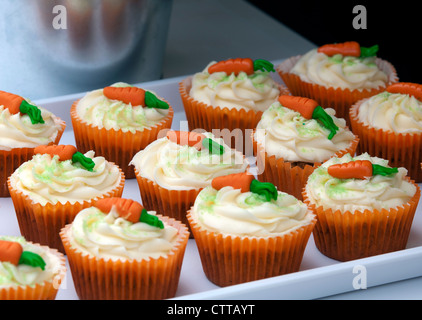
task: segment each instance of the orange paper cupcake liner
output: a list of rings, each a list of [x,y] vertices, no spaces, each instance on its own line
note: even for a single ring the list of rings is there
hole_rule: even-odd
[[[420,164],[422,160],[422,132],[418,133],[395,133],[391,131],[371,127],[358,120],[358,112],[360,105],[368,99],[363,99],[352,106],[350,110],[351,130],[360,137],[360,142],[357,150],[360,153],[366,152],[373,156],[379,157],[388,160],[390,166],[397,167],[405,167],[408,171],[408,175],[417,183],[422,182],[422,170]]]
[[[178,230],[178,239],[172,250],[164,257],[139,260],[124,260],[120,259],[116,260],[99,258],[81,251],[73,247],[69,235],[71,225],[67,225],[60,233],[68,259],[76,291],[80,299],[85,300],[155,300],[171,298],[175,296],[179,281],[181,268],[185,251],[189,236],[189,233],[185,225],[173,219],[158,215],[163,222],[174,227]]]
[[[216,285],[223,287],[281,275],[299,271],[305,249],[314,226],[316,222],[314,218],[310,224],[301,227],[284,235],[264,237],[253,237],[225,235],[205,230],[194,219],[189,210],[187,217],[197,245],[203,269],[207,278]]]
[[[59,253],[56,249],[52,249],[45,246],[40,246],[59,258],[61,264],[57,268],[55,276],[50,280],[31,286],[27,285],[27,286],[22,285],[20,286],[13,286],[6,288],[0,288],[0,301],[5,300],[55,300],[59,287],[63,280],[66,274],[66,262],[65,258],[62,253]],[[30,241],[27,242],[31,243]]]
[[[10,195],[7,184],[7,180],[10,175],[23,163],[27,161],[31,160],[34,154],[34,148],[14,148],[8,151],[4,150],[0,150],[0,163],[2,164],[0,172],[0,197],[9,197]],[[62,123],[61,128],[58,132],[55,141],[49,144],[59,144],[59,142],[65,129],[66,125],[63,121]]]
[[[387,74],[388,78],[386,85],[378,88],[355,90],[328,87],[304,81],[297,75],[290,72],[301,56],[296,56],[287,59],[277,66],[276,70],[285,84],[293,95],[301,96],[311,98],[317,101],[321,106],[325,108],[329,107],[335,109],[337,117],[345,119],[347,124],[350,126],[349,109],[354,103],[360,100],[374,95],[385,90],[388,85],[398,82],[397,73],[393,65],[386,61],[379,58],[375,61],[379,68]]]
[[[198,101],[192,98],[189,93],[192,85],[192,76],[179,83],[179,90],[188,122],[188,126],[190,131],[197,129],[203,129],[208,132],[212,132],[217,138],[223,138],[225,143],[229,146],[247,155],[252,155],[252,151],[251,142],[247,130],[253,130],[261,119],[263,112],[259,111],[240,109],[230,109],[226,107],[222,108],[218,106],[214,107]],[[289,95],[290,93],[288,89],[279,83],[278,86],[281,94]]]
[[[321,253],[333,259],[341,261],[348,261],[396,251],[405,249],[407,244],[408,239],[415,212],[420,198],[421,192],[420,188],[415,184],[413,180],[407,179],[416,186],[417,191],[413,197],[407,203],[402,206],[390,209],[357,211],[351,212],[350,211],[342,212],[339,210],[325,209],[321,206],[311,204],[304,188],[303,195],[304,201],[308,206],[317,216],[317,222],[313,231],[313,235],[316,246]]]
[[[270,182],[276,186],[278,190],[288,193],[300,200],[302,200],[302,191],[307,182],[308,178],[316,168],[322,164],[318,162],[307,164],[303,166],[293,165],[292,162],[286,161],[282,158],[278,158],[272,154],[272,156],[268,155],[262,145],[259,144],[252,135],[254,146],[254,150],[257,157],[257,162],[258,172],[257,176],[259,181],[264,182]],[[355,138],[347,149],[341,150],[332,155],[340,158],[349,152],[353,157],[360,140],[356,135]]]
[[[196,198],[202,188],[191,189],[187,190],[173,190],[165,189],[149,179],[141,176],[138,170],[134,169],[139,187],[143,206],[148,210],[152,210],[158,213],[172,218],[185,224],[189,230],[189,225],[186,216],[187,211],[193,206]],[[193,237],[192,232],[190,237]]]
[[[67,224],[71,223],[77,214],[83,209],[94,205],[99,199],[113,197],[121,197],[123,192],[125,177],[120,168],[119,169],[121,176],[120,184],[113,189],[99,197],[93,199],[72,204],[69,202],[64,203],[57,202],[56,204],[48,203],[44,206],[31,200],[30,197],[19,190],[14,188],[11,184],[10,177],[8,180],[8,184],[11,196],[14,206],[21,234],[27,239],[33,242],[42,244],[57,249],[64,254],[64,249],[59,234],[61,229]]]
[[[162,120],[154,126],[144,128],[144,131],[136,131],[136,133],[126,132],[119,130],[100,128],[89,124],[78,116],[76,110],[77,101],[71,106],[71,116],[75,139],[78,150],[83,153],[94,149],[97,156],[102,156],[108,160],[117,164],[124,172],[126,179],[136,178],[133,169],[129,164],[133,157],[138,151],[142,150],[150,143],[156,140],[161,130],[171,128],[174,112],[172,107],[170,106],[168,115]]]

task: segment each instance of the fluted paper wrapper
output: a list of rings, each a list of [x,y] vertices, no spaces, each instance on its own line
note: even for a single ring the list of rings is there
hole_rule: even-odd
[[[380,157],[389,161],[389,165],[393,167],[405,167],[408,171],[408,175],[417,183],[422,182],[422,170],[420,164],[422,160],[422,132],[416,133],[396,133],[392,131],[375,128],[365,124],[358,119],[358,112],[360,105],[368,99],[363,99],[352,106],[350,110],[351,130],[360,137],[360,141],[357,151],[361,153],[367,152],[372,156]]]
[[[270,182],[276,186],[278,190],[288,193],[300,200],[302,200],[302,191],[307,182],[308,178],[316,168],[320,166],[320,162],[305,164],[301,166],[292,164],[292,162],[286,161],[282,158],[278,158],[272,154],[272,156],[268,155],[263,146],[254,139],[254,135],[252,135],[254,149],[257,159],[258,174],[257,175],[259,181],[264,182]],[[356,135],[355,138],[347,149],[340,150],[331,156],[341,157],[348,153],[354,156],[357,147],[359,143],[359,139]]]
[[[71,108],[71,116],[75,139],[78,151],[84,153],[90,150],[94,150],[97,156],[102,156],[107,160],[116,163],[124,172],[126,179],[136,178],[133,169],[129,164],[135,154],[146,147],[147,145],[156,140],[161,130],[171,128],[174,112],[170,105],[168,116],[155,125],[150,127],[146,127],[143,131],[137,131],[134,133],[111,129],[99,128],[88,123],[82,119],[77,115],[76,108],[78,101],[75,101]]]
[[[7,180],[10,175],[23,163],[27,161],[31,160],[34,154],[34,148],[14,148],[10,150],[0,150],[0,162],[2,165],[0,169],[0,197],[9,197],[10,195],[7,184]],[[63,121],[61,128],[58,132],[55,141],[49,144],[59,144],[59,142],[65,129],[66,125]]]
[[[207,278],[216,285],[223,287],[247,282],[281,275],[299,271],[304,252],[316,221],[314,218],[310,224],[301,227],[284,235],[263,237],[255,237],[228,235],[213,232],[203,229],[195,220],[189,210],[187,217],[197,245],[203,269]]]
[[[211,106],[198,101],[191,97],[189,93],[192,85],[192,77],[188,77],[179,83],[179,90],[188,122],[188,126],[190,131],[197,129],[203,129],[208,132],[212,132],[217,138],[223,138],[225,143],[229,146],[247,155],[252,155],[252,150],[250,138],[250,134],[246,130],[253,130],[261,119],[263,112],[261,111],[248,110],[242,109],[238,110],[234,108],[230,109],[226,107],[222,108],[218,106]],[[288,89],[282,85],[278,84],[280,94],[289,95],[290,93]],[[226,130],[220,133],[224,129],[228,129]]]
[[[321,206],[312,205],[304,188],[303,194],[304,201],[308,206],[317,216],[317,222],[313,231],[313,236],[316,246],[321,253],[333,259],[341,261],[348,261],[405,249],[406,247],[415,212],[420,198],[421,192],[419,187],[411,181],[416,186],[417,191],[413,197],[405,204],[399,207],[389,209],[357,211],[351,212],[350,211],[342,212],[339,210],[325,209]]]
[[[183,259],[189,236],[186,226],[173,219],[159,215],[157,215],[164,223],[172,226],[178,229],[178,237],[177,241],[172,249],[166,256],[154,259],[152,258],[140,260],[107,259],[99,258],[89,254],[84,253],[73,247],[70,241],[69,236],[71,225],[67,225],[60,233],[68,259],[76,291],[80,299],[85,300],[153,300],[166,299],[174,297],[178,286]]]
[[[47,250],[52,254],[58,257],[60,261],[59,265],[55,266],[56,270],[54,277],[41,283],[31,286],[27,285],[13,286],[5,288],[0,288],[0,301],[5,300],[55,300],[59,287],[63,280],[66,274],[66,261],[64,255],[56,250],[57,249],[52,249],[45,246],[41,246],[43,249]]]
[[[186,216],[187,212],[193,205],[197,196],[202,189],[203,188],[198,188],[186,190],[173,190],[165,189],[149,179],[141,176],[139,172],[135,169],[136,176],[140,191],[143,206],[148,210],[152,210],[158,213],[172,218],[185,224],[189,230],[189,225]],[[192,232],[189,236],[193,237]]]
[[[336,110],[336,116],[345,119],[347,124],[350,126],[349,109],[354,103],[362,99],[372,96],[385,90],[388,85],[398,82],[397,72],[393,66],[387,61],[377,58],[375,61],[379,68],[386,73],[388,80],[385,86],[371,89],[360,89],[351,90],[347,88],[345,89],[324,86],[304,81],[297,75],[290,72],[301,56],[296,56],[287,59],[277,66],[276,69],[285,84],[293,95],[301,96],[311,98],[315,100],[324,108],[332,108]]]
[[[124,175],[120,168],[121,180],[120,184],[110,191],[101,196],[90,200],[82,201],[78,201],[73,204],[69,202],[63,203],[57,202],[56,204],[50,203],[43,205],[35,202],[28,196],[12,186],[9,177],[8,184],[15,210],[21,234],[30,241],[48,246],[57,249],[64,254],[64,249],[59,234],[61,229],[67,224],[71,223],[77,214],[83,209],[94,205],[99,199],[113,197],[122,197],[125,180]]]

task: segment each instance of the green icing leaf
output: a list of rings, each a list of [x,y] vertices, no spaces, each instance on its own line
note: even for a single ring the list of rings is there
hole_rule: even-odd
[[[361,53],[360,57],[367,57],[376,56],[377,53],[379,49],[379,46],[377,45],[375,45],[368,48],[364,47],[359,48],[361,49]]]
[[[211,154],[217,154],[222,155],[224,152],[224,146],[217,143],[211,139],[207,138],[204,138],[202,142],[202,145],[209,150]]]
[[[80,152],[76,152],[72,157],[72,162],[74,163],[79,162],[83,167],[89,171],[93,171],[93,169],[95,166],[95,164],[93,160],[92,159],[85,156]]]
[[[325,110],[320,106],[317,106],[314,110],[312,116],[312,118],[317,120],[321,122],[325,128],[327,128],[330,132],[328,139],[331,140],[334,136],[339,128],[336,126],[331,116],[327,114]]]
[[[390,168],[375,164],[372,164],[372,170],[373,168],[372,174],[373,176],[376,175],[388,176],[394,174],[398,172],[398,168]]]
[[[44,121],[41,115],[41,110],[37,107],[28,103],[26,100],[23,100],[20,106],[20,112],[28,115],[30,119],[32,124],[42,123],[43,125]]]
[[[266,201],[277,200],[278,194],[278,192],[276,188],[272,183],[268,182],[261,182],[255,179],[251,181],[250,187],[250,191],[257,194],[262,195],[265,197]]]
[[[161,229],[165,228],[163,223],[157,216],[149,214],[146,209],[143,209],[139,221]]]
[[[19,264],[23,264],[28,265],[34,267],[40,267],[43,271],[45,268],[46,264],[45,262],[40,255],[37,254],[29,251],[23,251],[21,257],[19,261]]]
[[[254,71],[261,70],[259,71],[275,72],[274,65],[270,62],[266,60],[262,59],[257,59],[253,61],[254,67]]]
[[[146,106],[150,108],[165,109],[169,109],[169,105],[165,102],[159,99],[152,93],[148,91],[146,91],[145,94],[145,102]]]

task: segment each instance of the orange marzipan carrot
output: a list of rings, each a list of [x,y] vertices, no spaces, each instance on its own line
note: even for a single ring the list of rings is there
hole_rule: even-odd
[[[353,56],[358,57],[361,55],[361,51],[360,44],[357,42],[353,41],[349,41],[347,42],[331,44],[327,44],[322,46],[317,49],[318,52],[326,54],[328,56],[332,56],[336,54],[340,54],[344,56]]]
[[[240,72],[244,72],[249,75],[254,73],[254,64],[252,59],[248,58],[237,58],[233,59],[230,59],[218,62],[212,65],[207,69],[210,74],[217,72],[225,72],[228,74],[234,73],[237,76]]]
[[[250,185],[252,181],[253,179],[254,181],[254,176],[249,173],[245,172],[241,172],[243,173],[228,174],[230,175],[220,176],[213,179],[211,184],[214,189],[219,190],[224,187],[229,186],[231,186],[235,189],[241,189],[241,192],[246,192],[250,191]]]
[[[59,160],[62,161],[71,160],[73,155],[77,152],[77,148],[75,146],[71,145],[38,145],[34,150],[34,154],[48,154],[52,156],[52,157],[55,155],[59,156]]]
[[[8,92],[2,91],[0,91],[0,105],[2,105],[6,108],[9,109],[10,114],[16,114],[20,112],[20,106],[22,102],[24,99],[20,96]]]
[[[346,163],[332,165],[328,167],[328,174],[336,178],[343,179],[353,179],[351,178],[362,179],[372,176],[373,170],[372,163],[368,160],[357,160]]]
[[[9,262],[13,264],[14,265],[18,265],[20,258],[22,254],[23,250],[22,246],[17,242],[2,240],[0,240],[0,262]]]
[[[172,130],[168,131],[166,136],[169,140],[182,146],[187,145],[191,147],[195,147],[196,149],[201,150],[202,146],[202,141],[205,137],[205,135],[196,132],[180,131],[179,131]]]
[[[319,105],[317,101],[304,97],[285,95],[281,95],[278,99],[281,105],[282,105],[287,108],[291,109],[300,113],[304,118],[308,119],[312,119],[313,112],[315,108]]]
[[[108,98],[114,100],[118,100],[128,104],[130,103],[133,106],[145,105],[145,90],[137,87],[116,87],[108,86],[103,89],[103,94]]]
[[[96,202],[95,206],[103,212],[105,213],[109,213],[113,206],[114,206],[119,216],[130,222],[135,223],[140,221],[141,214],[144,207],[139,203],[131,199],[128,199],[116,197],[110,198],[103,198]]]
[[[387,91],[391,93],[395,93],[408,94],[413,96],[417,99],[422,101],[422,85],[420,84],[413,83],[407,82],[398,82],[387,87],[386,90]]]

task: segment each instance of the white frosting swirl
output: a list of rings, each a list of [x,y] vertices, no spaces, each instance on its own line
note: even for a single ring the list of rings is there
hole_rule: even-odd
[[[0,150],[10,150],[13,148],[34,148],[39,145],[44,145],[55,141],[58,133],[61,129],[64,122],[45,109],[40,107],[38,107],[41,111],[41,115],[44,121],[44,123],[33,124],[27,114],[11,114],[9,110],[0,104]],[[27,100],[30,104],[34,105],[31,101]]]
[[[94,206],[80,211],[75,218],[69,231],[70,244],[81,251],[86,252],[99,258],[110,259],[134,259],[139,260],[149,258],[157,258],[166,255],[171,251],[177,240],[177,229],[164,223],[163,229],[149,225],[143,222],[132,223],[122,218],[115,212],[114,207],[107,215]],[[155,211],[149,211],[148,214],[155,214]]]
[[[98,89],[88,93],[77,103],[76,111],[79,117],[88,123],[100,128],[119,130],[135,133],[137,131],[143,131],[145,127],[150,127],[156,124],[165,118],[169,114],[169,109],[159,109],[140,106],[133,106],[117,100],[112,100],[103,95],[103,89]],[[131,85],[124,83],[117,83],[112,85],[115,87],[126,87]]]
[[[334,109],[326,108],[325,110],[331,117],[339,129],[331,140],[327,139],[330,131],[314,119],[306,119],[299,113],[283,106],[279,102],[275,102],[264,112],[260,121],[257,126],[255,134],[255,138],[258,143],[264,146],[265,150],[270,157],[274,155],[278,158],[282,158],[287,161],[297,161],[313,163],[327,160],[337,152],[341,150],[347,149],[355,138],[354,134],[347,128],[345,120],[340,118],[336,118]]]
[[[363,58],[348,56],[342,56],[340,53],[330,57],[323,53],[317,52],[317,49],[313,49],[301,57],[297,62],[295,66],[291,69],[291,73],[298,75],[303,81],[313,83],[324,86],[345,89],[356,90],[378,88],[386,85],[388,78],[386,74],[378,68],[376,62],[376,57],[367,57]]]
[[[184,190],[202,188],[210,185],[213,178],[227,174],[245,172],[247,168],[248,164],[244,158],[243,154],[235,150],[224,144],[223,139],[217,139],[210,133],[204,133],[205,136],[224,146],[224,152],[222,155],[212,154],[206,149],[199,151],[195,147],[183,146],[176,143],[172,142],[166,137],[157,140],[150,144],[143,150],[137,153],[132,160],[130,164],[135,166],[140,175],[156,183],[163,188],[174,190]]]
[[[388,176],[377,175],[364,179],[337,179],[328,174],[327,169],[330,165],[341,163],[345,163],[356,160],[368,160],[375,164],[384,166],[388,166],[388,161],[377,157],[371,157],[366,153],[353,157],[348,154],[340,158],[334,157],[323,164],[312,173],[309,178],[305,189],[311,204],[321,206],[325,209],[329,208],[343,212],[348,211],[352,212],[357,211],[387,209],[401,206],[409,201],[416,192],[416,187],[411,183],[404,179],[407,173],[406,168],[398,168],[398,173]]]
[[[196,100],[211,106],[218,106],[222,108],[226,107],[230,109],[242,109],[259,111],[263,111],[272,103],[276,100],[279,94],[279,90],[277,85],[268,72],[256,71],[253,75],[248,75],[244,72],[240,72],[237,76],[233,73],[228,75],[224,72],[216,72],[209,75],[208,68],[217,62],[213,61],[201,72],[197,73],[193,76],[191,89],[189,94]]]
[[[23,250],[39,254],[46,264],[44,270],[39,267],[34,267],[23,264],[19,264],[16,266],[8,262],[0,262],[0,289],[12,286],[27,285],[32,286],[43,283],[45,281],[51,281],[59,272],[61,262],[60,261],[59,257],[53,254],[41,246],[29,243],[22,237],[6,236],[0,236],[0,240],[19,242],[23,246]]]
[[[52,157],[47,154],[35,154],[31,160],[24,163],[11,175],[11,186],[26,195],[32,200],[43,205],[49,202],[54,204],[58,202],[63,203],[69,202],[73,204],[78,201],[90,200],[103,195],[115,189],[120,183],[122,178],[118,167],[110,162],[106,161],[104,157],[94,157],[94,151],[89,151],[84,155],[94,160],[95,166],[93,170],[89,171],[84,168],[78,163],[73,164],[71,160],[63,161],[59,161],[57,156]]]
[[[218,191],[210,187],[203,189],[197,197],[191,212],[196,222],[205,229],[214,232],[233,235],[244,236],[263,236],[280,235],[294,230],[310,223],[314,216],[308,209],[306,205],[292,196],[282,192],[278,192],[278,199],[267,202],[263,196],[249,192],[242,193],[239,189],[233,189],[231,186],[222,188]]]
[[[422,132],[422,102],[412,96],[405,94],[383,92],[367,99],[358,107],[358,120],[369,126],[398,133],[405,133]]]

